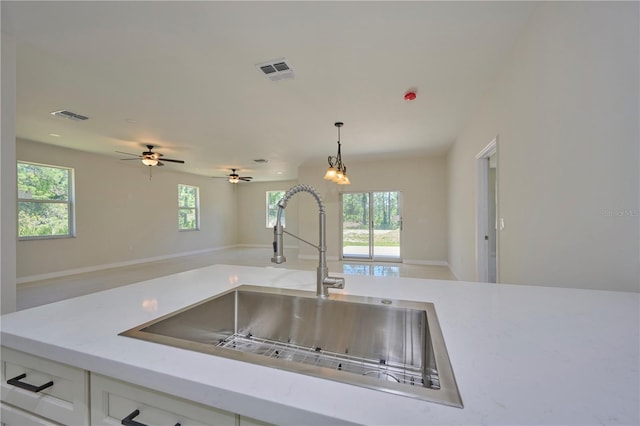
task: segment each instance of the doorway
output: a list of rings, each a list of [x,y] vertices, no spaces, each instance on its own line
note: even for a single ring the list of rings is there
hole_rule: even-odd
[[[371,192],[350,192],[341,194],[341,243],[342,259],[375,260],[382,261],[401,262],[401,235],[402,231],[401,194],[397,191]]]
[[[476,261],[477,271],[477,280],[483,282],[498,283],[498,277],[498,230],[499,226],[498,211],[498,159],[497,138],[490,143],[476,156],[478,172],[477,197],[477,257]]]

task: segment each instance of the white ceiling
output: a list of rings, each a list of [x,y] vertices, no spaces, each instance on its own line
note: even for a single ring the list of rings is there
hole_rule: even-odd
[[[15,34],[17,50],[17,79],[16,132],[18,137],[112,156],[115,162],[124,157],[115,150],[142,153],[145,144],[152,144],[167,157],[186,160],[184,165],[168,163],[167,167],[204,176],[224,176],[232,166],[260,180],[296,179],[299,164],[323,162],[337,151],[335,120],[346,123],[341,131],[344,160],[387,155],[404,156],[445,152],[461,130],[524,26],[535,4],[524,2],[278,2],[12,2],[2,1],[2,31]],[[272,83],[254,65],[284,57],[293,69],[296,78]],[[53,116],[48,113],[63,108],[91,118],[81,123]],[[409,89],[417,90],[417,100],[409,102],[402,98]],[[255,164],[257,158],[269,159],[269,164]],[[130,167],[145,167],[135,161]]]

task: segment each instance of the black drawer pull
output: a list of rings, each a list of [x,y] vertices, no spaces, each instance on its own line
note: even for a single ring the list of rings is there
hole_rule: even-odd
[[[131,413],[123,419],[122,418],[121,424],[127,426],[148,426],[144,424],[134,420],[132,420],[140,414],[140,411],[137,409]],[[176,423],[175,426],[181,426],[180,423]]]
[[[24,373],[11,379],[7,380],[7,384],[9,384],[32,392],[37,393],[49,387],[53,386],[54,382],[50,381],[40,386],[36,386],[19,381],[27,376]]]

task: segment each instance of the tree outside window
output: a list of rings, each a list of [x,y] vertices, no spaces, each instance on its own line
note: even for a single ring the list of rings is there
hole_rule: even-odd
[[[199,230],[199,188],[194,186],[178,184],[178,228],[180,231],[187,230]]]
[[[266,191],[266,228],[272,228],[276,225],[278,206],[278,202],[285,196],[285,191]],[[284,227],[285,225],[285,211],[283,210],[281,218],[281,222]]]
[[[25,162],[17,162],[18,215],[18,238],[23,239],[35,239],[69,237],[74,236],[73,193],[73,169]]]

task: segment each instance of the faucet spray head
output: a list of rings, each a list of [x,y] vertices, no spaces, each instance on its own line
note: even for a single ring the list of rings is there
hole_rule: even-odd
[[[283,252],[284,247],[283,240],[283,227],[279,222],[274,228],[273,254],[271,261],[272,263],[281,264],[286,262],[286,258]]]

